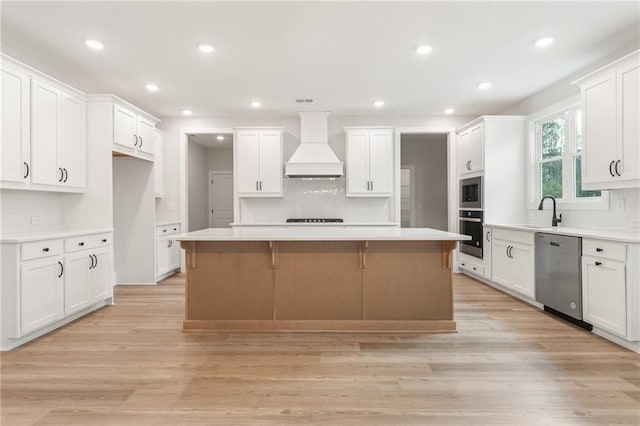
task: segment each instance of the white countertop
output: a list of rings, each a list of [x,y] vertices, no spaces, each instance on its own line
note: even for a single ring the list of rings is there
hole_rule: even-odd
[[[379,223],[353,222],[346,222],[338,223],[334,222],[326,223],[298,223],[276,222],[271,223],[233,223],[229,226],[236,227],[282,227],[305,226],[342,227],[349,227],[353,226],[364,227],[400,227],[400,223],[381,222]]]
[[[66,238],[84,235],[112,232],[113,230],[109,228],[103,229],[81,230],[55,230],[17,233],[9,233],[0,235],[0,243],[19,243],[52,239]]]
[[[588,229],[565,227],[541,227],[525,225],[495,224],[485,224],[486,227],[498,228],[532,232],[550,233],[553,234],[598,239],[631,243],[640,243],[640,231],[632,232],[627,232],[611,230]]]
[[[183,241],[369,241],[392,240],[416,240],[421,241],[435,240],[440,241],[444,240],[453,241],[470,240],[469,236],[427,228],[360,227],[354,228],[319,227],[245,227],[241,228],[212,228],[176,235],[169,236],[168,239]]]

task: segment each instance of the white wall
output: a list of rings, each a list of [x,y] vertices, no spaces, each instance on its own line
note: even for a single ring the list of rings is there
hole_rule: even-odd
[[[447,139],[447,135],[439,134],[407,134],[401,136],[401,165],[415,165],[415,227],[425,227],[443,230],[448,230],[448,200]]]
[[[283,160],[288,161],[299,143],[300,129],[300,121],[297,115],[278,116],[246,115],[197,118],[163,118],[158,126],[165,131],[164,153],[165,157],[165,186],[163,199],[157,203],[157,221],[177,221],[181,219],[179,208],[180,202],[180,168],[179,164],[180,148],[180,129],[224,129],[245,126],[276,126],[285,128]],[[338,193],[344,186],[340,181],[326,181],[310,193],[309,182],[286,179],[284,191],[288,194],[284,199],[292,202],[283,205],[282,200],[264,200],[256,202],[246,199],[243,212],[248,212],[247,220],[252,220],[260,216],[263,221],[300,215],[311,216],[342,214],[347,215],[349,211],[358,212],[351,218],[344,218],[355,220],[366,216],[373,221],[377,217],[381,217],[389,211],[384,201],[377,199],[366,200],[347,198]],[[343,128],[347,126],[387,126],[424,128],[446,130],[455,129],[475,117],[390,116],[379,115],[361,116],[329,116],[329,143],[340,159],[345,159],[345,146]],[[328,198],[335,192],[335,193],[330,204]],[[304,194],[304,202],[299,201]]]
[[[114,259],[116,274],[116,284],[155,284],[155,224],[153,163],[135,158],[123,157],[113,157],[113,195]]]
[[[224,171],[233,172],[233,149],[208,148],[205,150],[206,162],[206,167],[208,171]]]
[[[603,210],[560,210],[564,216],[561,226],[570,227],[607,229],[637,232],[640,228],[640,187],[631,189],[617,190],[610,191],[609,209]],[[506,109],[502,114],[518,114],[529,115],[570,97],[580,95],[579,87],[571,84],[574,80],[640,48],[640,41],[579,71]],[[534,224],[551,224],[551,208],[547,205],[544,210],[527,209],[527,222]],[[620,203],[624,204],[624,208],[620,208]]]
[[[208,206],[208,192],[207,181],[208,177],[206,149],[196,143],[190,142],[188,152],[188,175],[189,231],[193,231],[201,229],[208,228],[208,220],[207,216]]]
[[[0,210],[1,214],[0,231],[3,234],[22,232],[29,232],[57,230],[62,230],[62,216],[64,196],[58,193],[51,193],[31,191],[0,190]],[[42,223],[35,225],[31,224],[31,217],[39,217]]]

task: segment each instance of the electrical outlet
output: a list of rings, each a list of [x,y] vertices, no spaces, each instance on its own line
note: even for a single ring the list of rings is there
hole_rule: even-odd
[[[31,225],[41,225],[42,223],[42,217],[40,216],[32,216],[31,219]]]

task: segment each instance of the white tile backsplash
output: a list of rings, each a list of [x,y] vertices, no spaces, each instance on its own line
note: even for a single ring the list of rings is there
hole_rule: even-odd
[[[5,234],[19,232],[45,231],[62,229],[62,219],[61,214],[62,210],[63,195],[58,193],[53,193],[34,191],[26,191],[0,190],[0,233]],[[32,224],[32,218],[37,218],[36,223]]]
[[[240,223],[263,223],[284,222],[287,218],[296,217],[323,217],[342,218],[347,222],[363,222],[378,223],[391,221],[392,205],[392,198],[360,198],[346,197],[346,181],[344,177],[331,179],[284,179],[284,198],[242,198],[240,202]]]

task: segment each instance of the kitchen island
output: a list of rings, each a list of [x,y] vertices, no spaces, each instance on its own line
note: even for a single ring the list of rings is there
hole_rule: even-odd
[[[467,240],[468,236],[425,228],[364,228],[300,227],[295,228],[253,227],[229,229],[208,229],[175,236],[186,253],[186,309],[183,330],[244,331],[454,332],[456,327],[453,317],[452,278],[452,252],[460,240]]]

